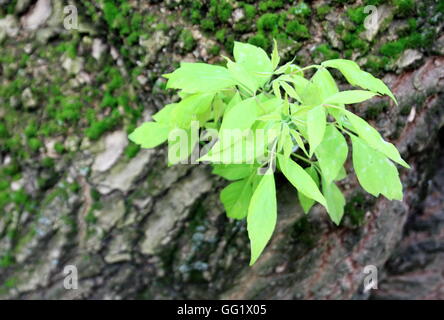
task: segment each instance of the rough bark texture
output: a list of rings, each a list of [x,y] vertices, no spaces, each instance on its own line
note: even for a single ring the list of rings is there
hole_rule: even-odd
[[[170,99],[162,89],[161,74],[172,70],[172,64],[183,59],[217,61],[206,52],[215,42],[211,35],[203,32],[179,14],[183,8],[142,1],[127,1],[134,12],[157,17],[157,26],[145,26],[151,34],[147,39],[140,35],[134,43],[109,23],[103,1],[71,1],[79,10],[81,29],[74,32],[63,28],[63,1],[0,1],[2,5],[14,4],[13,13],[0,19],[0,35],[2,63],[1,74],[0,119],[6,124],[7,134],[0,132],[1,150],[2,179],[8,183],[0,217],[0,298],[51,299],[330,299],[444,298],[444,179],[441,129],[444,123],[444,38],[435,37],[428,47],[403,54],[383,71],[384,79],[399,99],[399,106],[388,106],[386,100],[374,100],[357,112],[365,116],[373,115],[372,124],[389,140],[395,143],[413,169],[401,171],[405,194],[403,202],[369,197],[359,187],[352,173],[341,186],[348,198],[347,213],[340,227],[334,226],[319,206],[306,217],[298,204],[294,189],[278,176],[278,225],[271,243],[255,266],[248,268],[249,246],[245,222],[226,219],[218,194],[225,182],[211,175],[210,168],[203,166],[166,166],[166,149],[146,150],[131,154],[125,130],[147,118]],[[342,41],[326,31],[345,19],[338,15],[346,10],[338,5],[326,19],[313,18],[308,27],[313,37],[296,46],[286,46],[290,55],[299,49],[301,62],[323,59],[310,54],[324,38],[342,54]],[[54,101],[55,109],[49,109],[58,88],[66,96],[80,98],[79,117],[56,113],[64,106],[64,99]],[[368,265],[379,267],[379,290],[363,292],[364,267]],[[393,30],[407,20],[401,16],[394,20],[392,28],[381,27],[379,39],[368,41],[371,47],[397,38]],[[68,265],[75,265],[79,272],[79,290],[65,290],[63,268]],[[60,116],[56,133],[29,133],[29,125],[35,121],[40,129],[51,127],[53,112]],[[106,130],[96,135],[87,110],[97,110],[95,121],[110,119]],[[187,39],[178,34],[187,27],[195,39],[190,53],[186,53]],[[104,102],[105,90],[115,96],[130,93],[129,103],[123,100]],[[23,145],[24,154],[10,146],[15,136]],[[432,27],[437,34],[442,30],[442,12]],[[435,17],[437,2],[430,1],[431,10],[424,20]],[[354,53],[355,58],[363,63],[375,52],[364,54]],[[11,83],[20,78],[25,79],[15,92],[10,92]],[[388,5],[383,11],[393,19],[394,9]],[[335,3],[315,1],[313,11],[322,5]],[[229,22],[238,19],[236,7]],[[35,147],[34,137],[41,138],[42,144]],[[9,175],[13,163],[20,168]],[[119,116],[113,118],[113,110],[120,110]],[[63,146],[64,151],[57,151],[56,144]],[[118,71],[103,71],[110,66]],[[75,53],[69,51],[74,42]],[[351,7],[362,5],[358,0]],[[171,27],[159,26],[161,21]]]

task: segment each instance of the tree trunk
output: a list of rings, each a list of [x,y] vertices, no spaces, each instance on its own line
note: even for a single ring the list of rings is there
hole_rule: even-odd
[[[63,2],[39,1],[18,1],[14,13],[0,22],[0,57],[13,56],[10,61],[2,60],[1,84],[5,87],[22,75],[28,80],[17,95],[0,97],[6,107],[0,109],[0,118],[7,122],[14,116],[17,135],[29,142],[26,129],[33,118],[42,127],[49,128],[51,98],[58,87],[64,96],[78,96],[82,99],[81,116],[70,122],[68,114],[63,118],[67,127],[62,135],[42,135],[43,145],[34,152],[28,143],[29,157],[19,157],[9,148],[0,149],[2,168],[9,167],[11,161],[19,161],[21,176],[11,182],[8,192],[25,191],[27,201],[6,204],[0,222],[0,298],[17,299],[331,299],[444,298],[444,210],[442,127],[444,123],[444,73],[443,38],[435,38],[431,46],[435,51],[421,48],[421,57],[407,66],[388,66],[384,79],[399,100],[399,105],[386,107],[386,100],[376,99],[355,111],[365,117],[381,109],[371,123],[390,141],[396,145],[412,169],[400,169],[404,190],[404,201],[390,201],[381,197],[375,200],[361,189],[348,163],[349,176],[341,186],[347,196],[346,214],[339,228],[332,224],[323,208],[317,206],[305,216],[297,202],[296,191],[278,175],[278,224],[271,242],[255,265],[249,268],[249,244],[245,222],[227,220],[218,194],[226,182],[212,175],[209,167],[202,165],[166,166],[167,149],[142,150],[134,156],[128,156],[126,108],[125,102],[118,100],[112,108],[103,100],[104,92],[114,85],[104,70],[111,67],[119,71],[124,81],[113,93],[129,93],[136,98],[128,103],[129,109],[140,110],[139,123],[172,99],[163,90],[160,75],[173,69],[172,64],[184,59],[214,61],[206,52],[214,41],[211,34],[204,33],[180,14],[180,8],[143,1],[130,1],[133,13],[156,16],[158,27],[147,26],[151,36],[144,41],[143,32],[135,42],[130,42],[128,34],[110,24],[103,1],[71,1],[78,9],[80,30],[63,29]],[[88,109],[98,110],[96,116],[98,120],[110,117],[111,110],[121,110],[122,119],[97,138],[92,129],[87,130]],[[305,41],[298,52],[311,62],[310,50],[323,41],[325,24],[316,17],[308,27],[314,38]],[[364,291],[364,268],[369,265],[378,267],[378,290]],[[65,266],[76,266],[79,281],[77,290],[67,290],[64,286]],[[180,31],[188,27],[197,41],[193,52],[185,53],[186,42]],[[55,163],[51,169],[45,169],[42,163],[48,157]],[[391,42],[390,30],[381,30],[381,38]],[[54,112],[65,107],[62,100],[56,102]],[[65,152],[54,150],[57,142],[64,146]],[[74,56],[68,53],[72,43],[77,48]],[[168,30],[161,29],[160,22],[172,25]],[[438,36],[443,24],[441,19],[436,27]],[[41,177],[51,181],[41,187]],[[399,18],[393,24],[401,23],[408,18]],[[85,99],[96,88],[97,94]],[[327,16],[326,23],[336,22]],[[334,12],[344,12],[339,6]]]

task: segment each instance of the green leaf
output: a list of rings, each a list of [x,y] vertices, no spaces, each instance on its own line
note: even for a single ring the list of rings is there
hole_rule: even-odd
[[[171,124],[171,118],[173,110],[177,107],[178,104],[176,103],[172,103],[174,104],[169,104],[167,105],[158,112],[151,117],[156,121],[156,122],[166,124]]]
[[[280,60],[280,59],[278,51],[278,46],[276,40],[274,40],[274,44],[272,56],[272,70],[274,70],[278,67]]]
[[[273,81],[272,83],[272,87],[274,95],[278,98],[281,99],[282,97],[280,89],[280,82],[278,81]]]
[[[257,87],[262,87],[270,78],[273,71],[273,66],[271,61],[268,56],[264,50],[258,47],[246,43],[234,42],[234,48],[233,53],[236,63],[243,67],[252,77],[256,79]]]
[[[290,77],[290,78],[294,86],[295,90],[300,97],[302,97],[305,91],[305,90],[310,83],[310,81],[301,76],[297,75],[294,75]]]
[[[254,76],[249,73],[243,66],[237,63],[228,60],[227,67],[232,77],[236,80],[237,84],[241,86],[241,88],[245,89],[249,96],[254,95],[260,86]]]
[[[248,211],[247,222],[247,228],[251,246],[251,255],[250,266],[255,263],[269,241],[272,235],[276,225],[277,215],[276,190],[275,186],[274,175],[269,171],[260,181],[251,199]]]
[[[188,93],[192,93],[218,91],[225,88],[232,87],[236,84],[230,73],[226,68],[202,63],[181,63],[181,67],[170,74],[163,76],[168,79],[167,88],[181,89]]]
[[[279,143],[281,143],[283,151],[284,157],[288,158],[291,154],[293,151],[294,144],[292,140],[292,136],[290,132],[290,127],[289,129],[288,125],[284,125],[281,134]],[[278,152],[280,152],[279,147],[278,148]]]
[[[315,200],[305,196],[302,192],[298,192],[298,198],[301,205],[306,215],[315,203]],[[311,177],[318,187],[319,187],[319,178],[318,174],[316,170],[313,166],[311,166],[305,169],[305,170],[310,177]]]
[[[358,64],[352,61],[343,59],[335,59],[333,60],[329,60],[322,63],[323,67],[329,67],[338,69],[344,76],[351,85],[361,87],[361,88],[387,95],[397,104],[396,99],[393,94],[387,86],[380,80],[376,78],[369,73],[361,70]]]
[[[375,149],[381,152],[386,156],[395,162],[407,168],[411,168],[401,157],[398,151],[394,145],[390,143],[385,141],[381,136],[378,131],[371,126],[364,120],[358,116],[346,110],[341,111],[345,114],[353,127],[354,131],[370,146]]]
[[[213,169],[212,173],[221,176],[226,179],[231,181],[245,178],[251,175],[251,174],[255,169],[256,167],[252,165],[246,164],[236,164],[232,165],[228,164],[229,165],[223,164],[215,164],[217,165],[213,165]]]
[[[312,82],[313,81],[309,81],[304,89],[302,96],[301,94],[302,104],[306,106],[311,106],[311,107],[320,105],[323,102],[320,93],[323,89],[317,84]]]
[[[300,166],[295,162],[289,158],[285,158],[279,154],[277,156],[281,170],[285,176],[295,188],[306,196],[315,200],[327,207],[325,198],[324,198],[315,182],[307,172]]]
[[[368,146],[364,141],[357,137],[351,136],[353,147],[353,163],[356,174],[361,185],[365,190],[376,197],[380,194],[382,194],[390,200],[402,200],[403,196],[402,187],[396,167],[381,153]]]
[[[229,218],[238,219],[244,219],[247,215],[251,198],[253,194],[253,188],[250,179],[247,178],[230,184],[221,191],[220,198],[224,206],[226,211]]]
[[[267,114],[281,111],[281,108],[285,102],[278,98],[274,97],[264,99],[260,99],[264,95],[260,94],[262,95],[256,96],[257,100],[258,110],[261,114]]]
[[[303,141],[300,134],[297,131],[292,129],[290,132],[291,132],[291,134],[295,140],[300,149],[303,150],[304,154],[308,156],[309,156],[309,154],[306,149]]]
[[[237,90],[235,94],[228,104],[225,110],[225,114],[226,114],[236,105],[242,101],[241,97],[238,91]]]
[[[287,94],[292,98],[295,99],[300,102],[302,101],[298,94],[297,93],[294,88],[287,83],[283,81],[279,82],[279,83]]]
[[[351,104],[360,103],[367,100],[372,98],[378,94],[375,93],[370,91],[358,90],[348,90],[350,91],[345,91],[339,92],[331,96],[324,100],[324,104]]]
[[[236,130],[225,130],[221,132],[218,140],[207,154],[199,159],[199,161],[207,161],[215,163],[232,164],[254,164],[256,159],[259,159],[264,156],[266,149],[266,145],[259,145],[257,142],[256,132],[249,130],[240,131]],[[271,141],[277,135],[274,130],[270,130],[265,133],[271,136],[265,136],[264,141]]]
[[[335,183],[328,183],[323,180],[323,193],[325,198],[327,202],[327,210],[330,217],[335,224],[339,225],[341,221],[344,214],[344,209],[346,202],[344,195]]]
[[[188,130],[177,128],[171,130],[169,134],[168,141],[168,161],[169,165],[172,165],[184,162],[188,159],[194,150],[196,146],[199,141],[198,131],[199,127],[195,127],[191,126]]]
[[[256,100],[254,97],[247,99],[242,101],[231,108],[225,115],[221,126],[221,130],[232,129],[249,129],[258,117],[258,108]]]
[[[200,93],[191,95],[179,102],[171,112],[172,122],[181,128],[188,129],[192,120],[198,120],[197,115],[201,115],[209,111],[214,97],[214,93]]]
[[[214,122],[218,123],[225,111],[226,107],[226,105],[222,98],[220,94],[217,94],[213,101],[213,114]]]
[[[310,157],[314,153],[316,149],[323,140],[326,128],[326,112],[324,106],[317,106],[310,110],[307,115],[307,127],[308,139],[310,146]]]
[[[281,66],[273,73],[277,75],[281,74],[285,74],[289,73],[294,70],[293,69],[297,68],[301,69],[293,64],[293,63],[295,59],[292,60],[288,62],[284,65]]]
[[[329,184],[336,179],[342,169],[347,157],[348,153],[348,148],[347,143],[343,135],[332,125],[328,125],[325,134],[325,136],[322,142],[317,148],[315,153],[317,158],[323,175],[325,180]]]
[[[129,139],[135,143],[141,145],[142,148],[153,148],[163,143],[167,140],[170,131],[170,127],[166,126],[166,125],[154,122],[146,122],[137,128],[129,135]]]
[[[338,175],[335,179],[335,181],[339,181],[345,179],[347,177],[347,173],[344,167],[342,167],[338,174]]]
[[[323,89],[318,92],[322,101],[326,100],[329,97],[335,94],[339,91],[335,81],[328,70],[325,68],[319,68],[314,75],[311,80],[315,85]]]

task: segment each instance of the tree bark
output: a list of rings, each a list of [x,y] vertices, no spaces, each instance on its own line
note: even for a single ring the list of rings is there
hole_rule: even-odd
[[[281,176],[277,176],[278,196],[278,224],[271,242],[255,265],[249,268],[249,244],[245,222],[228,220],[219,199],[219,192],[226,182],[212,175],[209,167],[203,165],[167,167],[166,149],[142,150],[133,158],[124,157],[122,151],[126,145],[126,132],[117,128],[105,135],[97,142],[81,137],[70,159],[57,158],[58,182],[77,182],[79,188],[71,192],[57,184],[45,193],[34,191],[40,201],[37,214],[9,209],[0,219],[0,253],[13,252],[15,262],[0,268],[0,298],[13,299],[328,299],[444,298],[444,281],[442,270],[444,263],[443,176],[442,127],[444,123],[444,56],[430,55],[422,59],[417,67],[404,70],[399,74],[388,72],[384,79],[399,100],[399,106],[392,105],[371,123],[389,140],[396,145],[412,168],[399,170],[404,189],[404,201],[389,201],[382,197],[375,199],[361,191],[348,163],[349,177],[340,185],[348,200],[345,218],[339,227],[334,226],[323,209],[317,205],[306,217],[298,204],[295,190]],[[35,46],[55,46],[60,36],[81,38],[78,56],[85,59],[85,72],[88,76],[87,61],[94,51],[85,38],[100,40],[114,56],[112,63],[129,76],[136,64],[132,56],[122,57],[119,35],[104,27],[103,20],[87,20],[89,16],[83,16],[85,30],[71,36],[62,28],[60,19],[48,26],[48,20],[36,30],[29,30],[17,19],[18,35],[10,35],[3,50],[14,48],[19,52],[30,42]],[[184,58],[175,44],[177,34],[162,35],[155,32],[156,42],[141,55],[148,60],[146,78],[158,76],[175,61],[196,58],[189,55]],[[142,101],[145,119],[171,99],[155,89],[156,84],[149,82],[139,87],[128,85]],[[379,290],[364,291],[364,268],[368,265],[377,266],[379,273]],[[64,289],[64,267],[74,265],[79,273],[78,290]],[[61,60],[42,57],[41,72],[45,73],[45,64],[57,66]],[[383,100],[376,99],[362,107],[360,114],[379,106]],[[36,177],[31,168],[23,174],[29,189]],[[148,8],[160,15],[159,5],[147,4]],[[32,14],[33,6],[19,14],[22,18]],[[39,77],[38,66],[32,65],[28,71]],[[85,76],[79,71],[74,78],[66,75],[65,82]],[[11,240],[7,232],[13,228],[19,235]],[[199,45],[208,41],[203,35],[195,52],[200,56]],[[84,8],[85,1],[73,1],[80,8]],[[95,218],[94,224],[87,219],[92,211]],[[38,36],[47,40],[39,45]],[[59,9],[53,7],[52,18]],[[100,9],[100,2],[93,2]]]

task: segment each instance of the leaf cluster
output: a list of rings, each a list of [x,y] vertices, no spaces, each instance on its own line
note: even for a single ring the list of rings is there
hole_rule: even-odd
[[[352,147],[352,162],[359,182],[365,190],[376,197],[382,194],[387,198],[401,200],[403,195],[396,163],[408,168],[408,164],[402,158],[394,145],[384,140],[378,132],[363,119],[348,110],[347,105],[361,103],[378,95],[387,95],[396,103],[395,97],[383,82],[363,70],[353,61],[340,59],[330,60],[303,68],[291,62],[281,65],[276,43],[270,58],[264,50],[249,44],[236,42],[234,46],[234,60],[227,58],[226,67],[197,63],[182,63],[179,69],[165,76],[168,80],[167,88],[179,89],[180,102],[167,105],[153,116],[153,121],[143,124],[130,135],[130,139],[144,148],[152,148],[168,141],[170,149],[179,142],[167,138],[177,127],[191,134],[183,146],[180,161],[188,158],[199,143],[200,137],[192,134],[192,124],[197,122],[200,132],[211,130],[218,132],[217,139],[206,142],[207,152],[198,160],[212,163],[215,173],[231,182],[222,191],[220,197],[229,218],[246,220],[251,246],[251,265],[255,263],[269,241],[275,229],[277,217],[277,201],[274,172],[278,169],[296,189],[300,203],[306,214],[316,202],[325,207],[332,221],[338,226],[343,216],[346,199],[336,183],[347,176],[344,166],[349,153],[349,140]],[[340,91],[331,73],[331,69],[337,69],[351,85],[360,89]],[[234,130],[242,130],[245,134],[236,135],[234,139],[228,134]],[[311,77],[306,76],[308,70],[314,71]],[[266,137],[259,140],[259,132]]]

